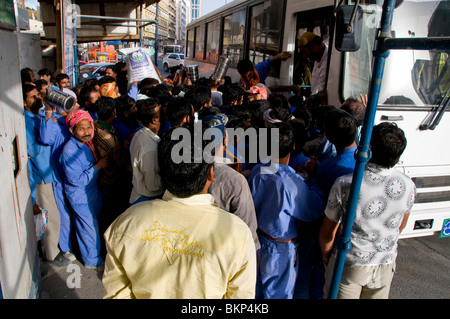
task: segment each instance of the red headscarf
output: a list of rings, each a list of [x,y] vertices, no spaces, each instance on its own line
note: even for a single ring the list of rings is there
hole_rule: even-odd
[[[89,146],[93,153],[96,161],[97,161],[97,155],[92,140],[94,136],[94,122],[92,118],[89,113],[89,112],[82,110],[76,110],[76,111],[69,113],[67,117],[66,118],[66,123],[69,128],[72,128],[81,121],[83,120],[87,120],[91,123],[92,129],[91,137],[89,141],[85,143],[88,147]]]

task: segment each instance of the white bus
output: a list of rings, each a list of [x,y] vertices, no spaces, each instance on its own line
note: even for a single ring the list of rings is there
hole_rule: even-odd
[[[183,53],[183,47],[180,45],[164,45],[163,48],[163,58],[166,54],[175,53]]]
[[[267,86],[299,84],[302,74],[299,70],[298,38],[307,30],[322,36],[329,49],[326,85],[328,104],[340,106],[345,99],[367,93],[372,75],[372,55],[383,4],[383,0],[361,0],[359,4],[363,10],[362,42],[359,51],[342,53],[334,48],[334,33],[335,9],[338,3],[354,5],[355,1],[311,0],[300,1],[296,0],[236,0],[194,21],[187,26],[185,65],[199,65],[200,76],[209,77],[213,72],[219,56],[227,56],[233,61],[227,73],[235,83],[240,79],[235,67],[240,59],[249,58],[254,64],[272,57],[283,50],[293,52],[293,57],[273,67],[266,82]],[[406,133],[408,145],[397,167],[413,179],[417,187],[416,201],[406,227],[402,233],[401,238],[431,235],[443,229],[443,224],[450,219],[450,149],[444,145],[450,136],[450,116],[444,107],[448,100],[444,98],[450,88],[449,51],[405,50],[391,50],[386,62],[375,122],[388,121],[396,122]],[[450,27],[448,21],[450,14],[450,2],[425,0],[397,0],[392,26],[392,36],[397,38],[450,36]]]

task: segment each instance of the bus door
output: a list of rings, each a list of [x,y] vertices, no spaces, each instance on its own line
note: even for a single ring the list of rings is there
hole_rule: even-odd
[[[326,72],[328,73],[329,56],[331,56],[331,48],[328,46],[332,45],[332,39],[330,42],[330,37],[333,33],[333,7],[331,6],[299,12],[296,16],[296,37],[294,62],[293,83],[302,86],[302,95],[308,98],[311,94],[311,82],[314,65],[314,59],[305,57],[300,50],[299,41],[305,32],[311,32],[322,38],[323,42],[327,47],[329,54],[327,57],[327,65]]]

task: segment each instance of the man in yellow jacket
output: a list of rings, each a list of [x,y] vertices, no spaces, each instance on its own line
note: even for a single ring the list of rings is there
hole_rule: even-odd
[[[179,128],[173,127],[161,140],[158,151],[161,178],[166,189],[163,198],[134,205],[116,219],[105,233],[107,252],[103,282],[106,293],[105,298],[154,298],[158,299],[235,298],[254,298],[256,278],[256,252],[250,229],[240,218],[221,209],[214,203],[214,199],[207,191],[214,178],[213,153],[210,159],[203,152],[210,142],[202,138],[200,144],[194,134],[202,134],[201,122]],[[182,153],[182,160],[176,157]],[[204,156],[199,160],[197,154]],[[200,129],[193,127],[200,124]]]

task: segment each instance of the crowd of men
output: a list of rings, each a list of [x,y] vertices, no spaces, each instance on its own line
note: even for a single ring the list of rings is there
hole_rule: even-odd
[[[290,59],[287,51],[255,66],[248,60],[241,60],[237,66],[241,78],[237,84],[226,77],[219,83],[207,77],[193,83],[181,72],[173,72],[168,78],[148,78],[128,84],[126,65],[119,63],[100,79],[89,79],[82,85],[70,89],[69,77],[62,73],[54,77],[48,69],[39,70],[39,81],[29,69],[22,69],[22,80],[32,198],[37,213],[42,207],[48,211],[48,227],[40,246],[43,260],[57,267],[67,267],[73,260],[80,259],[86,267],[102,271],[106,298],[235,298],[318,299],[325,298],[332,270],[334,241],[344,214],[355,163],[355,153],[364,116],[365,105],[356,99],[348,99],[339,107],[327,105],[308,105],[300,95],[298,86],[268,87],[264,83],[273,61]],[[387,298],[394,270],[398,235],[406,223],[415,195],[415,186],[409,178],[393,169],[407,144],[403,132],[393,124],[383,123],[374,128],[371,145],[372,158],[366,169],[349,258],[340,287],[340,297],[351,298],[370,297]],[[65,92],[78,101],[72,110],[63,110],[46,100],[47,89]],[[249,151],[256,143],[259,148],[264,142],[273,147],[264,159],[260,154],[254,160]],[[257,139],[228,135],[230,129],[256,132]],[[277,93],[286,90],[292,93],[289,98]]]

